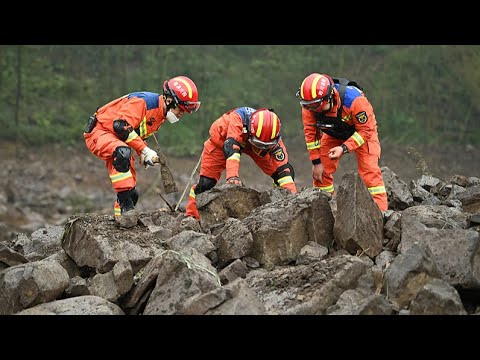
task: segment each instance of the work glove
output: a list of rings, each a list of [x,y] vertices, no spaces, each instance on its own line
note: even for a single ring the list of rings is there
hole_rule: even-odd
[[[147,146],[142,151],[140,155],[140,162],[145,168],[146,169],[150,166],[160,165],[158,164],[160,163],[153,161],[155,160],[153,159],[158,160],[158,156],[156,152]]]
[[[241,180],[237,177],[231,177],[229,178],[225,181],[229,184],[237,185],[241,186],[243,185]]]

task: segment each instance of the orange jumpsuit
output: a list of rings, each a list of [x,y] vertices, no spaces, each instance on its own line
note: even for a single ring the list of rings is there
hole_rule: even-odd
[[[147,145],[144,140],[155,133],[165,121],[165,104],[161,94],[150,92],[134,92],[116,99],[99,108],[96,113],[97,121],[96,125],[91,133],[84,133],[84,138],[87,146],[91,153],[105,161],[106,166],[111,180],[113,189],[118,193],[124,191],[134,189],[136,185],[136,172],[134,166],[134,155],[130,159],[130,169],[126,172],[118,172],[113,165],[113,153],[118,146],[128,146],[134,150],[139,157],[141,152]],[[113,129],[113,122],[119,119],[123,119],[134,129],[125,141],[120,140]],[[114,212],[116,216],[120,215],[120,205],[117,198],[114,205]]]
[[[381,153],[381,148],[378,135],[377,124],[372,105],[360,90],[352,86],[346,86],[341,119],[336,119],[340,104],[339,84],[335,84],[333,107],[324,115],[302,108],[302,117],[306,146],[309,153],[309,158],[313,164],[321,163],[325,166],[321,182],[313,179],[313,186],[334,194],[333,175],[337,169],[340,159],[331,160],[327,154],[331,148],[345,144],[349,153],[354,152],[357,159],[358,172],[380,210],[384,211],[388,209],[387,197],[381,170],[378,163]]]
[[[290,190],[293,194],[297,192],[296,186],[294,182],[294,172],[288,160],[288,154],[282,138],[272,150],[262,150],[253,146],[247,141],[248,137],[247,129],[249,120],[249,115],[255,110],[248,107],[239,107],[224,114],[212,124],[209,131],[210,137],[204,143],[202,157],[199,183],[193,185],[190,191],[185,216],[191,216],[199,220],[200,218],[195,199],[197,194],[210,189],[220,180],[222,172],[226,169],[226,179],[239,176],[241,154],[244,153],[250,156],[263,172],[274,179],[274,185]],[[225,154],[224,147],[227,139],[232,139],[240,145],[233,151]],[[207,183],[199,190],[196,186]]]

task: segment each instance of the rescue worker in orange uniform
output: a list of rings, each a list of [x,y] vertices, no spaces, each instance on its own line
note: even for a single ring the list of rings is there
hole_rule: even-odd
[[[335,82],[329,75],[316,73],[312,73],[305,78],[296,94],[302,107],[302,118],[306,145],[312,165],[313,186],[334,195],[333,176],[339,164],[339,160],[344,154],[354,153],[357,159],[358,172],[382,213],[388,209],[387,195],[380,167],[378,163],[381,153],[381,146],[379,141],[376,118],[371,104],[361,89],[354,86],[347,86],[343,88],[344,94],[342,103],[340,93],[340,84]]]
[[[86,145],[92,154],[104,161],[109,174],[112,186],[117,195],[114,205],[114,214],[117,221],[123,218],[122,226],[129,227],[134,226],[136,222],[136,214],[134,209],[138,199],[138,192],[136,188],[136,175],[134,153],[138,156],[141,164],[146,168],[156,165],[157,152],[149,148],[145,140],[159,130],[159,129],[167,119],[170,123],[175,123],[186,113],[190,114],[198,110],[201,103],[198,99],[198,92],[197,87],[191,79],[185,76],[177,76],[163,82],[163,94],[145,91],[133,92],[116,99],[99,108],[91,118],[84,133]]]
[[[264,108],[256,109],[249,107],[239,107],[225,113],[212,124],[209,131],[210,137],[204,143],[199,181],[191,188],[185,214],[200,220],[200,216],[196,204],[196,195],[213,188],[219,180],[223,171],[226,170],[226,182],[230,184],[242,185],[239,175],[241,154],[249,155],[263,172],[272,178],[275,186],[287,189],[293,193],[297,193],[294,177],[294,170],[289,162],[287,150],[280,135],[281,122],[276,113],[271,109]]]

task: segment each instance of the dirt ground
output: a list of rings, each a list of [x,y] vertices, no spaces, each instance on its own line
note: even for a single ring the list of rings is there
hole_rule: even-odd
[[[4,193],[0,198],[0,203],[8,200],[8,192],[13,190],[16,200],[23,198],[23,203],[33,204],[45,198],[46,194],[59,193],[65,198],[74,196],[77,198],[86,197],[90,202],[87,208],[82,209],[80,199],[76,207],[68,207],[63,216],[69,216],[68,212],[85,211],[111,213],[115,198],[104,163],[92,155],[84,146],[70,147],[53,146],[38,148],[34,146],[28,147],[2,143],[0,147],[1,154],[0,163],[3,178],[1,183]],[[409,147],[396,145],[385,142],[382,145],[382,157],[379,165],[390,167],[405,183],[417,179],[424,173],[430,172],[432,175],[447,181],[453,174],[480,177],[480,145],[431,146],[419,145]],[[159,167],[153,167],[146,169],[137,165],[137,185],[140,195],[137,210],[146,211],[167,207],[164,201],[153,189],[158,188],[162,191]],[[185,189],[193,169],[197,163],[199,157],[183,158],[176,158],[167,153],[168,164],[173,172],[179,192],[163,196],[174,208]],[[291,163],[295,169],[298,190],[311,185],[311,165],[304,144],[296,145],[287,143]],[[258,169],[253,161],[247,156],[242,156],[240,176],[246,186],[262,191],[271,188],[273,180]],[[343,175],[348,171],[356,170],[356,159],[352,153],[342,157],[334,182],[338,185]],[[188,188],[180,204],[180,211],[184,208],[188,194]],[[198,171],[193,178],[194,183],[198,180]]]

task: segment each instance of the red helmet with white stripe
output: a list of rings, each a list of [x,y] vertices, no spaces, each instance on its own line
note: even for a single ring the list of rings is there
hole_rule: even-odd
[[[250,125],[248,141],[254,146],[263,150],[269,150],[276,146],[280,139],[280,131],[281,123],[276,113],[266,108],[258,109],[250,115]]]
[[[198,100],[199,97],[197,88],[194,82],[189,78],[185,76],[177,76],[165,81],[163,85],[163,89],[164,95],[172,97],[174,101],[174,105],[179,107],[183,110],[188,113],[197,112],[201,104]]]
[[[300,104],[308,110],[313,111],[321,110],[332,98],[334,86],[334,82],[330,76],[317,73],[312,73],[305,78],[297,92],[296,96],[300,98]]]

